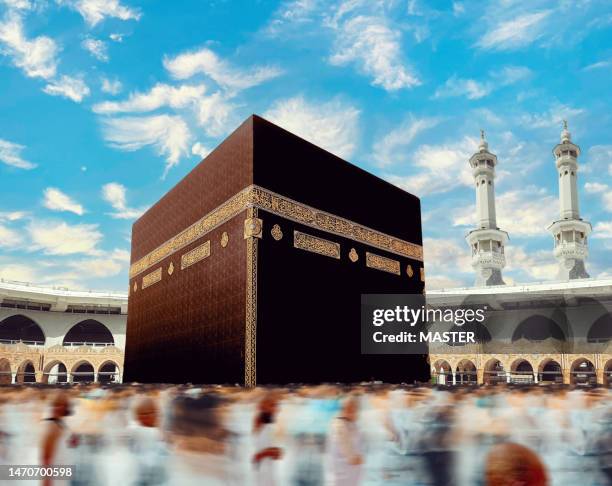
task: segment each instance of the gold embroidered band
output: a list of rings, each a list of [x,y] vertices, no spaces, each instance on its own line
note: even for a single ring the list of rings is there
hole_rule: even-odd
[[[310,207],[255,185],[251,185],[241,191],[197,221],[131,265],[129,278],[133,278],[170,255],[207,234],[213,229],[235,216],[249,207],[257,207],[299,223],[409,258],[419,261],[423,261],[423,253],[422,246],[393,237],[332,214]]]
[[[333,258],[340,259],[340,246],[338,243],[304,233],[298,231],[294,231],[294,247],[300,249],[316,253]]]

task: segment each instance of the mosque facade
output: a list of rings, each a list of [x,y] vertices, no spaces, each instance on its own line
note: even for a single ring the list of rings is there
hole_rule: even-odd
[[[0,384],[96,382],[105,383],[122,381],[127,311],[127,295],[115,293],[70,290],[58,287],[45,287],[22,282],[0,280]]]
[[[430,349],[430,367],[433,381],[441,384],[482,383],[521,383],[612,384],[612,279],[590,279],[586,264],[591,224],[580,217],[578,190],[578,159],[581,150],[573,141],[565,121],[559,143],[552,149],[559,183],[559,218],[548,227],[553,239],[553,253],[558,263],[557,281],[544,283],[505,285],[502,272],[506,264],[505,249],[509,239],[508,233],[497,226],[494,183],[497,158],[491,151],[482,131],[478,150],[469,160],[475,182],[477,227],[465,236],[472,255],[472,266],[476,275],[474,287],[426,292],[428,304],[435,306],[483,305],[489,309],[490,318],[479,342],[465,346],[438,346]]]

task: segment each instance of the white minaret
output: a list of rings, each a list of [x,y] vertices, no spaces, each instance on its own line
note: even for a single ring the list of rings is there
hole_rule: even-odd
[[[470,158],[469,162],[472,169],[476,190],[477,229],[470,232],[466,237],[472,252],[472,265],[476,273],[475,286],[505,285],[501,271],[505,266],[505,259],[504,248],[508,238],[508,234],[497,227],[495,205],[494,182],[497,157],[488,151],[488,144],[485,138],[484,131],[481,130],[481,139],[478,151]]]
[[[592,229],[590,223],[582,220],[579,214],[579,206],[577,184],[577,178],[578,166],[577,159],[580,154],[580,148],[571,141],[571,135],[567,128],[567,122],[564,120],[560,143],[554,147],[553,152],[556,161],[559,183],[560,219],[552,223],[548,228],[554,239],[554,254],[559,263],[558,279],[565,280],[584,278],[589,278],[585,265],[585,260],[588,256],[587,238]]]

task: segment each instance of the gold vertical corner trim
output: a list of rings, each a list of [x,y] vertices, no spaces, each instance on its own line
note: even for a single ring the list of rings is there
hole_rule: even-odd
[[[282,239],[283,235],[280,225],[276,224],[274,224],[271,230],[271,234],[274,239],[274,240],[278,241]]]
[[[256,236],[246,238],[246,302],[245,325],[245,374],[244,381],[246,387],[255,387],[257,383],[256,364],[257,311],[257,271],[258,249],[258,240]],[[247,209],[247,216],[252,219],[257,217],[257,209],[252,207]]]
[[[424,267],[421,267],[420,270],[420,278],[422,282],[425,282],[425,272]]]
[[[300,249],[337,259],[340,259],[340,244],[335,242],[304,233],[294,230],[294,247]]]
[[[355,248],[351,248],[351,249],[348,256],[349,256],[350,261],[354,263],[358,261],[359,257],[359,256]]]
[[[246,217],[244,224],[244,237],[245,239],[253,237],[262,238],[263,223],[262,220],[256,217]]]
[[[222,234],[220,241],[220,245],[224,248],[227,247],[229,240],[229,236],[227,232],[225,230]]]
[[[401,274],[400,267],[400,262],[383,256],[368,252],[366,252],[366,265],[367,267],[399,275]]]
[[[168,275],[172,275],[174,271],[174,266],[173,262],[170,262],[170,264],[167,271],[168,273]]]
[[[158,267],[157,269],[149,273],[142,278],[142,289],[145,289],[155,284],[162,280],[162,267]]]
[[[210,240],[207,240],[206,242],[194,248],[181,256],[181,271],[196,263],[210,256]]]
[[[414,274],[414,271],[412,265],[408,264],[407,267],[406,272],[409,278],[412,278]]]

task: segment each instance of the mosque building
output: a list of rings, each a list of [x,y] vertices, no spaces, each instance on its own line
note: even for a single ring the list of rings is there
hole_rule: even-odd
[[[502,272],[506,264],[505,249],[509,239],[508,234],[497,226],[495,206],[495,169],[498,158],[490,151],[483,131],[478,150],[469,160],[473,175],[476,193],[477,227],[465,236],[472,253],[472,265],[476,275],[474,287],[427,291],[427,303],[434,306],[484,305],[491,310],[485,328],[480,329],[480,342],[463,346],[440,345],[430,349],[430,363],[433,380],[441,384],[506,382],[515,383],[561,382],[568,384],[612,384],[612,279],[591,279],[587,271],[588,239],[592,229],[591,224],[580,217],[578,190],[578,158],[581,150],[572,140],[565,120],[559,142],[553,150],[559,183],[559,218],[548,227],[553,237],[553,253],[558,263],[557,281],[542,283],[505,285]]]
[[[127,310],[127,298],[126,294],[86,291],[75,291],[59,287],[45,287],[22,282],[0,280],[0,384],[23,383],[121,382],[122,378]]]

